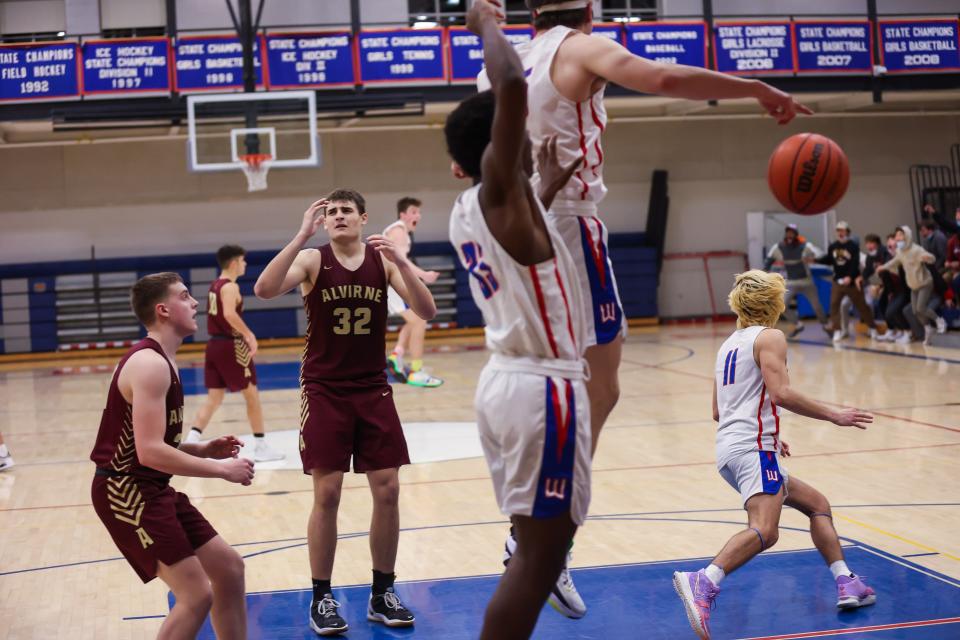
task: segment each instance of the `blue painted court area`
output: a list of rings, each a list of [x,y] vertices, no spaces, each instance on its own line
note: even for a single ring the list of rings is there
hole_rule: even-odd
[[[867,578],[879,596],[875,606],[842,613],[835,608],[836,591],[830,575],[816,550],[764,553],[724,582],[711,623],[715,639],[827,637],[926,640],[960,638],[960,583],[893,556],[860,545],[845,549],[848,564]],[[533,638],[543,640],[562,638],[595,639],[671,639],[695,638],[670,580],[674,570],[697,570],[705,564],[702,559],[598,567],[572,570],[576,583],[590,609],[585,619],[568,620],[545,606]],[[418,617],[415,629],[393,630],[365,620],[368,585],[334,589],[351,630],[344,636],[356,640],[413,637],[462,640],[477,638],[485,606],[496,586],[499,575],[400,583],[396,589]],[[248,595],[249,637],[280,640],[317,638],[307,625],[309,590],[255,593]],[[208,623],[199,638],[214,639]]]

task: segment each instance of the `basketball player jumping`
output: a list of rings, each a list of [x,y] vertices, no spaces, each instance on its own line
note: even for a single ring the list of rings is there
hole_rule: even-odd
[[[427,322],[414,313],[391,287],[388,291],[388,310],[391,315],[401,315],[405,322],[399,333],[396,344],[387,360],[387,365],[394,377],[413,386],[436,387],[442,384],[443,380],[427,373],[423,368],[424,344]],[[421,201],[410,197],[403,197],[397,203],[397,220],[384,229],[383,234],[393,242],[398,251],[406,258],[411,251],[413,239],[412,235],[421,218]],[[413,270],[424,283],[429,284],[435,283],[440,273],[434,271],[424,271],[411,262]],[[404,356],[409,356],[410,366],[408,370],[404,362]]]
[[[575,264],[531,185],[532,147],[523,119],[528,108],[527,87],[521,62],[496,23],[502,16],[496,3],[477,0],[467,14],[467,27],[482,38],[486,63],[493,89],[465,99],[449,116],[444,129],[455,175],[473,178],[474,186],[460,194],[451,213],[450,238],[467,273],[473,298],[483,314],[487,345],[493,352],[479,379],[475,401],[479,431],[500,509],[512,519],[516,541],[509,564],[485,612],[481,640],[529,638],[540,611],[562,569],[573,534],[586,517],[590,495],[590,419],[582,356],[586,330],[586,308]],[[577,166],[575,160],[552,188],[554,192],[564,184]],[[556,144],[545,145],[555,165]]]
[[[737,317],[737,329],[723,344],[716,358],[712,416],[719,424],[716,439],[717,464],[720,475],[739,493],[748,516],[748,528],[732,537],[706,568],[694,573],[674,572],[674,586],[684,605],[691,625],[700,638],[710,638],[709,615],[724,577],[777,542],[780,514],[785,503],[810,518],[810,532],[814,543],[836,580],[838,608],[847,609],[870,605],[877,599],[873,589],[848,569],[833,522],[829,502],[821,493],[796,477],[788,475],[779,458],[791,455],[788,445],[780,439],[780,407],[810,418],[831,422],[839,426],[863,429],[873,420],[871,414],[857,409],[833,410],[791,388],[787,368],[787,341],[782,331],[773,328],[784,309],[785,284],[782,275],[753,270],[738,275],[728,300]]]
[[[257,387],[256,369],[253,360],[258,348],[256,337],[242,319],[243,301],[237,281],[246,271],[245,249],[235,245],[224,245],[217,252],[216,257],[221,270],[220,277],[211,283],[208,294],[207,322],[209,338],[205,351],[204,383],[207,389],[207,398],[199,410],[185,442],[201,442],[202,434],[212,416],[223,401],[226,391],[241,392],[246,403],[247,414],[254,437],[254,459],[258,462],[282,460],[285,456],[269,447],[265,438],[263,414]]]
[[[236,456],[242,443],[233,436],[225,436],[201,443],[180,443],[183,421],[183,390],[174,357],[184,338],[196,331],[196,303],[177,273],[161,273],[144,276],[132,287],[131,298],[134,313],[147,330],[147,336],[128,350],[114,372],[91,459],[97,464],[91,491],[94,508],[118,548],[144,583],[160,576],[177,600],[161,626],[158,638],[195,638],[209,612],[218,639],[246,639],[244,568],[243,559],[217,533],[186,496],[168,485],[172,475],[223,479],[245,485],[252,484],[254,462]],[[229,459],[220,463],[207,458]]]
[[[601,429],[619,398],[618,371],[626,325],[607,245],[608,231],[598,216],[598,206],[608,190],[604,184],[601,139],[607,120],[602,98],[608,81],[641,93],[695,100],[753,98],[781,124],[791,121],[797,113],[812,113],[789,95],[759,81],[744,79],[689,66],[660,63],[631,54],[625,47],[604,37],[592,37],[593,0],[526,0],[532,12],[536,37],[516,48],[528,77],[529,95],[527,126],[537,149],[548,136],[557,136],[559,160],[565,165],[582,156],[582,165],[557,196],[549,213],[577,265],[577,275],[586,293],[588,330],[586,358],[590,364],[591,376],[587,384],[591,407],[592,448],[596,449]],[[567,572],[563,572],[550,602],[569,617],[581,617],[587,611]],[[490,88],[484,71],[478,79],[478,89]],[[507,556],[512,542],[507,540]]]
[[[405,439],[386,377],[385,344],[388,285],[393,287],[419,317],[430,321],[437,311],[432,297],[410,263],[387,237],[373,234],[365,244],[360,237],[367,220],[364,197],[353,190],[340,189],[310,205],[293,240],[266,266],[255,286],[256,296],[268,300],[299,286],[307,316],[306,341],[301,369],[301,418],[300,449],[304,472],[313,476],[314,502],[308,525],[308,544],[314,594],[309,619],[311,628],[321,636],[346,632],[348,625],[338,612],[339,604],[332,596],[331,580],[337,540],[337,516],[344,473],[349,471],[352,457],[354,472],[366,474],[374,501],[370,543],[373,566],[373,584],[367,612],[367,619],[392,626],[412,626],[415,618],[392,589],[399,534],[399,467],[410,462]],[[322,225],[331,241],[317,249],[304,247]]]

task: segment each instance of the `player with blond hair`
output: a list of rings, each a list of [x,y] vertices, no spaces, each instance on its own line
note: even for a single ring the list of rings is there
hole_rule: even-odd
[[[737,316],[737,329],[722,345],[716,358],[713,397],[713,419],[719,423],[716,439],[717,466],[721,476],[739,493],[748,516],[748,528],[734,535],[707,567],[696,572],[674,572],[674,587],[682,600],[692,627],[700,638],[710,638],[709,616],[723,578],[777,542],[780,516],[784,503],[809,517],[811,538],[831,570],[837,586],[837,608],[851,609],[875,603],[875,591],[847,567],[832,518],[830,504],[820,492],[796,477],[788,476],[779,459],[790,455],[790,447],[780,438],[781,407],[798,414],[842,426],[863,429],[873,420],[872,414],[853,408],[833,410],[791,388],[787,368],[787,341],[782,331],[773,328],[784,309],[785,282],[782,275],[753,270],[737,275],[727,301]]]

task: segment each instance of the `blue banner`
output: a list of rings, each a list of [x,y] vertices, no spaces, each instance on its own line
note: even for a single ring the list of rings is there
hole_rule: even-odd
[[[148,38],[150,39],[124,40],[87,41],[81,47],[83,70],[83,95],[100,94],[152,92],[157,93],[168,93],[171,89],[169,59],[169,40],[165,38]]]
[[[954,19],[940,20],[879,20],[882,63],[890,73],[908,73],[922,71],[948,71],[960,69],[960,57],[958,57],[958,21]]]
[[[358,39],[359,65],[361,80],[364,84],[402,84],[406,83],[437,84],[446,82],[445,66],[443,56],[444,31],[440,28],[434,29],[404,29],[361,32]]]
[[[72,42],[59,42],[18,45],[10,45],[0,46],[0,101],[25,101],[70,99],[79,97],[79,58],[77,45]]]
[[[688,23],[667,23],[652,22],[625,25],[626,47],[634,54],[654,61],[689,65],[703,68],[707,68],[706,49],[706,24],[702,22]]]
[[[483,66],[483,47],[481,38],[462,27],[449,27],[451,81],[474,83]],[[533,39],[533,28],[528,26],[504,26],[503,31],[506,38],[514,46],[528,42]]]
[[[355,81],[350,32],[336,32],[273,34],[266,36],[267,77],[269,88],[296,88],[315,87],[319,88],[353,86]]]
[[[726,73],[750,75],[776,73],[793,73],[795,69],[793,54],[792,32],[789,22],[750,22],[746,23],[725,23],[716,25],[714,29],[714,47],[717,70]]]
[[[622,45],[623,43],[622,36],[623,30],[619,24],[601,23],[597,23],[592,26],[592,35],[594,35],[607,38]]]
[[[175,57],[176,61],[176,87],[179,92],[239,89],[243,89],[243,63],[242,46],[238,38],[234,37],[200,36],[202,37],[180,37],[176,39]],[[254,62],[257,87],[262,87],[262,69],[260,57],[260,38],[255,38],[254,43]]]
[[[797,53],[797,71],[803,73],[872,72],[871,30],[869,21],[836,21],[810,22],[802,21],[794,24]]]

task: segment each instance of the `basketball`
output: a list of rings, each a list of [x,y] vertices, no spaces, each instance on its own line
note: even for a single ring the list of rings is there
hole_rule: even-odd
[[[768,184],[773,194],[782,205],[791,212],[806,215],[818,214],[833,208],[844,195],[849,183],[849,166],[846,156],[840,147],[831,139],[815,133],[802,133],[787,138],[774,151],[768,164]]]

